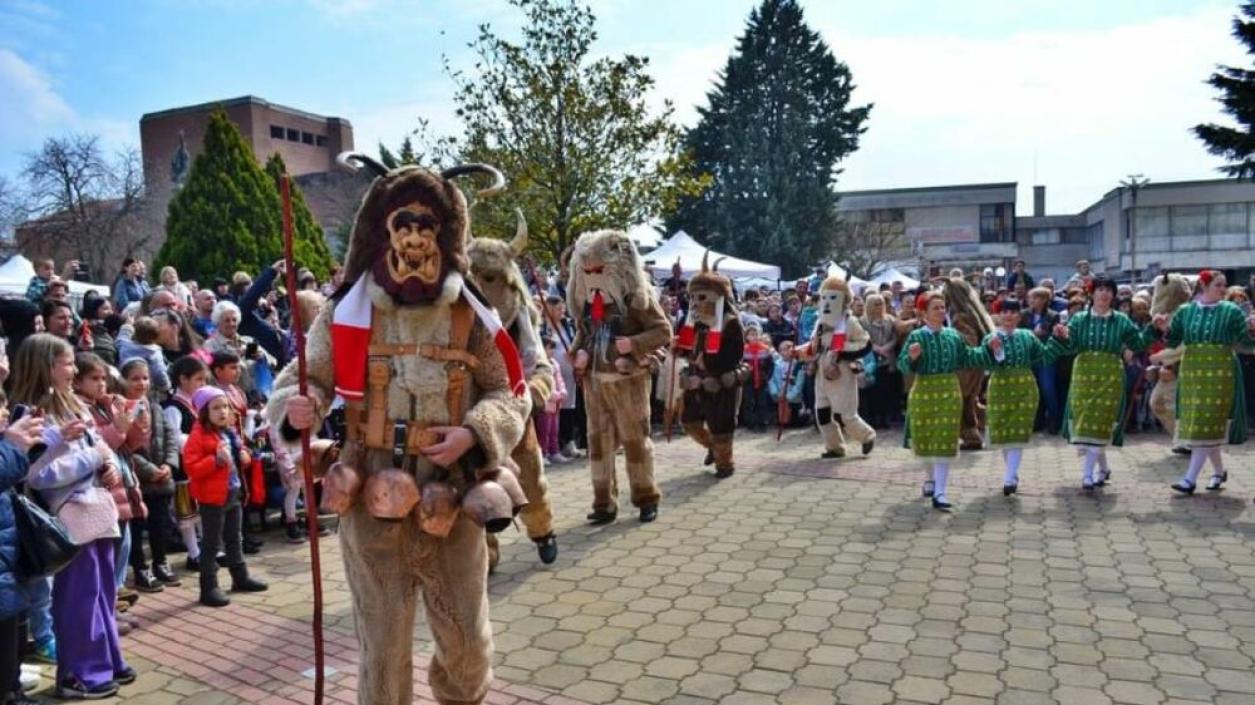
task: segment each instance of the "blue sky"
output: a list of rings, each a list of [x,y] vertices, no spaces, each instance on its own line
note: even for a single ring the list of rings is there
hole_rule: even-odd
[[[809,20],[854,72],[858,101],[876,103],[861,150],[846,162],[840,188],[851,189],[1019,180],[1023,204],[1034,181],[1048,185],[1050,212],[1074,211],[1087,205],[1129,172],[1141,172],[1158,181],[1214,177],[1216,163],[1187,131],[1193,123],[1218,118],[1211,90],[1202,83],[1217,62],[1249,62],[1227,32],[1236,2],[1117,0],[968,0],[964,2],[815,0],[803,3]],[[0,0],[0,176],[14,177],[25,155],[48,136],[74,131],[100,134],[109,146],[138,145],[138,119],[145,112],[247,94],[353,122],[359,148],[398,141],[423,115],[439,129],[452,130],[451,85],[440,64],[444,53],[458,66],[470,61],[465,45],[485,21],[509,34],[521,15],[502,0],[447,2],[384,0]],[[680,121],[689,123],[757,1],[593,0],[600,26],[599,54],[641,53],[651,57],[658,82],[654,100],[673,100]]]

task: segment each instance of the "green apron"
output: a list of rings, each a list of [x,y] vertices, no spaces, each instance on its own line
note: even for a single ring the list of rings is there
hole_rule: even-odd
[[[1038,389],[1035,377],[1028,368],[995,369],[990,378],[988,386],[988,440],[991,445],[1005,447],[1023,447],[1028,444],[1033,430],[1038,404]]]
[[[957,377],[953,372],[933,374],[921,374],[916,376],[909,396],[906,443],[918,458],[943,460],[955,458],[958,453],[960,422],[963,404]]]
[[[1237,383],[1235,371],[1236,361],[1230,345],[1200,343],[1186,345],[1180,368],[1177,396],[1177,414],[1176,443],[1188,447],[1222,446],[1228,439],[1234,408],[1234,394]]]
[[[1119,356],[1109,352],[1085,351],[1076,356],[1070,385],[1066,418],[1067,437],[1073,444],[1106,446],[1115,441],[1118,446],[1122,439],[1118,431],[1123,414],[1124,402],[1124,374],[1123,363]]]

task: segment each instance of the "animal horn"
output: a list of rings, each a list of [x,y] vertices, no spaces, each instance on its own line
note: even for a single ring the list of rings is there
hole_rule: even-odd
[[[701,264],[701,269],[702,273],[708,273],[709,271],[708,261],[709,253],[709,248],[703,254],[703,258]]]
[[[366,168],[376,176],[382,176],[387,174],[389,170],[382,164],[364,153],[346,151],[338,154],[336,160],[339,165],[351,172],[357,172],[363,168]]]
[[[528,241],[528,229],[524,214],[521,209],[516,207],[515,210],[517,223],[515,236],[510,242],[510,247],[515,256],[519,256],[523,254],[526,249]]]
[[[504,189],[506,185],[505,176],[496,168],[487,164],[479,163],[471,163],[454,166],[444,170],[439,174],[443,179],[450,180],[459,176],[477,174],[485,174],[493,177],[493,183],[486,188],[478,190],[476,194],[481,198],[495,195]]]
[[[712,271],[718,272],[718,267],[720,262],[721,262],[728,257],[726,255],[720,257],[716,259],[712,266]]]

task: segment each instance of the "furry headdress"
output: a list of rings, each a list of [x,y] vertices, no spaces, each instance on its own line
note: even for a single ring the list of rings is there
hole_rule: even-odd
[[[591,301],[591,289],[598,288],[621,305],[625,299],[628,306],[642,310],[650,308],[657,295],[646,277],[643,263],[635,246],[625,232],[618,230],[601,230],[583,233],[575,243],[569,263],[569,280],[567,290],[568,306],[573,316],[580,316],[585,304]]]
[[[430,208],[441,221],[437,242],[443,256],[442,268],[446,271],[467,272],[468,264],[465,250],[469,233],[469,214],[465,197],[452,180],[459,176],[484,173],[493,177],[493,185],[479,192],[482,197],[495,193],[504,187],[504,177],[494,167],[478,164],[456,166],[438,173],[417,166],[409,165],[390,170],[366,155],[346,152],[338,156],[338,163],[354,172],[362,168],[375,177],[359,206],[347,249],[344,276],[345,285],[337,295],[342,296],[360,277],[371,272],[381,258],[391,249],[387,219],[396,209],[419,202]]]
[[[1171,314],[1192,299],[1192,287],[1186,278],[1179,274],[1165,272],[1159,276],[1155,278],[1150,309],[1152,316],[1161,313]]]
[[[942,293],[951,319],[952,326],[967,338],[979,340],[994,331],[994,324],[974,288],[963,277],[951,277],[943,281]]]
[[[528,237],[527,225],[522,212],[516,209],[517,226],[514,238],[508,242],[492,238],[482,237],[473,237],[467,249],[472,279],[491,305],[497,309],[505,326],[511,327],[522,310],[533,314],[534,307],[529,289],[516,261],[526,249]]]

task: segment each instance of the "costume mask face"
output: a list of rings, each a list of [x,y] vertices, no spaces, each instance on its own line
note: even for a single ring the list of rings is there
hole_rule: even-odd
[[[703,289],[697,289],[692,292],[690,298],[690,308],[695,321],[709,327],[714,327],[718,326],[717,315],[718,302],[722,297],[714,291]]]
[[[377,284],[400,302],[410,304],[431,302],[440,294],[442,285],[448,273],[451,258],[441,249],[440,236],[443,223],[436,210],[422,203],[409,203],[390,212],[385,221],[389,239],[389,247],[375,264],[373,271]]]
[[[844,315],[844,294],[839,290],[824,290],[819,293],[820,299],[820,305],[819,318],[824,325],[831,327],[835,327],[837,323]]]

